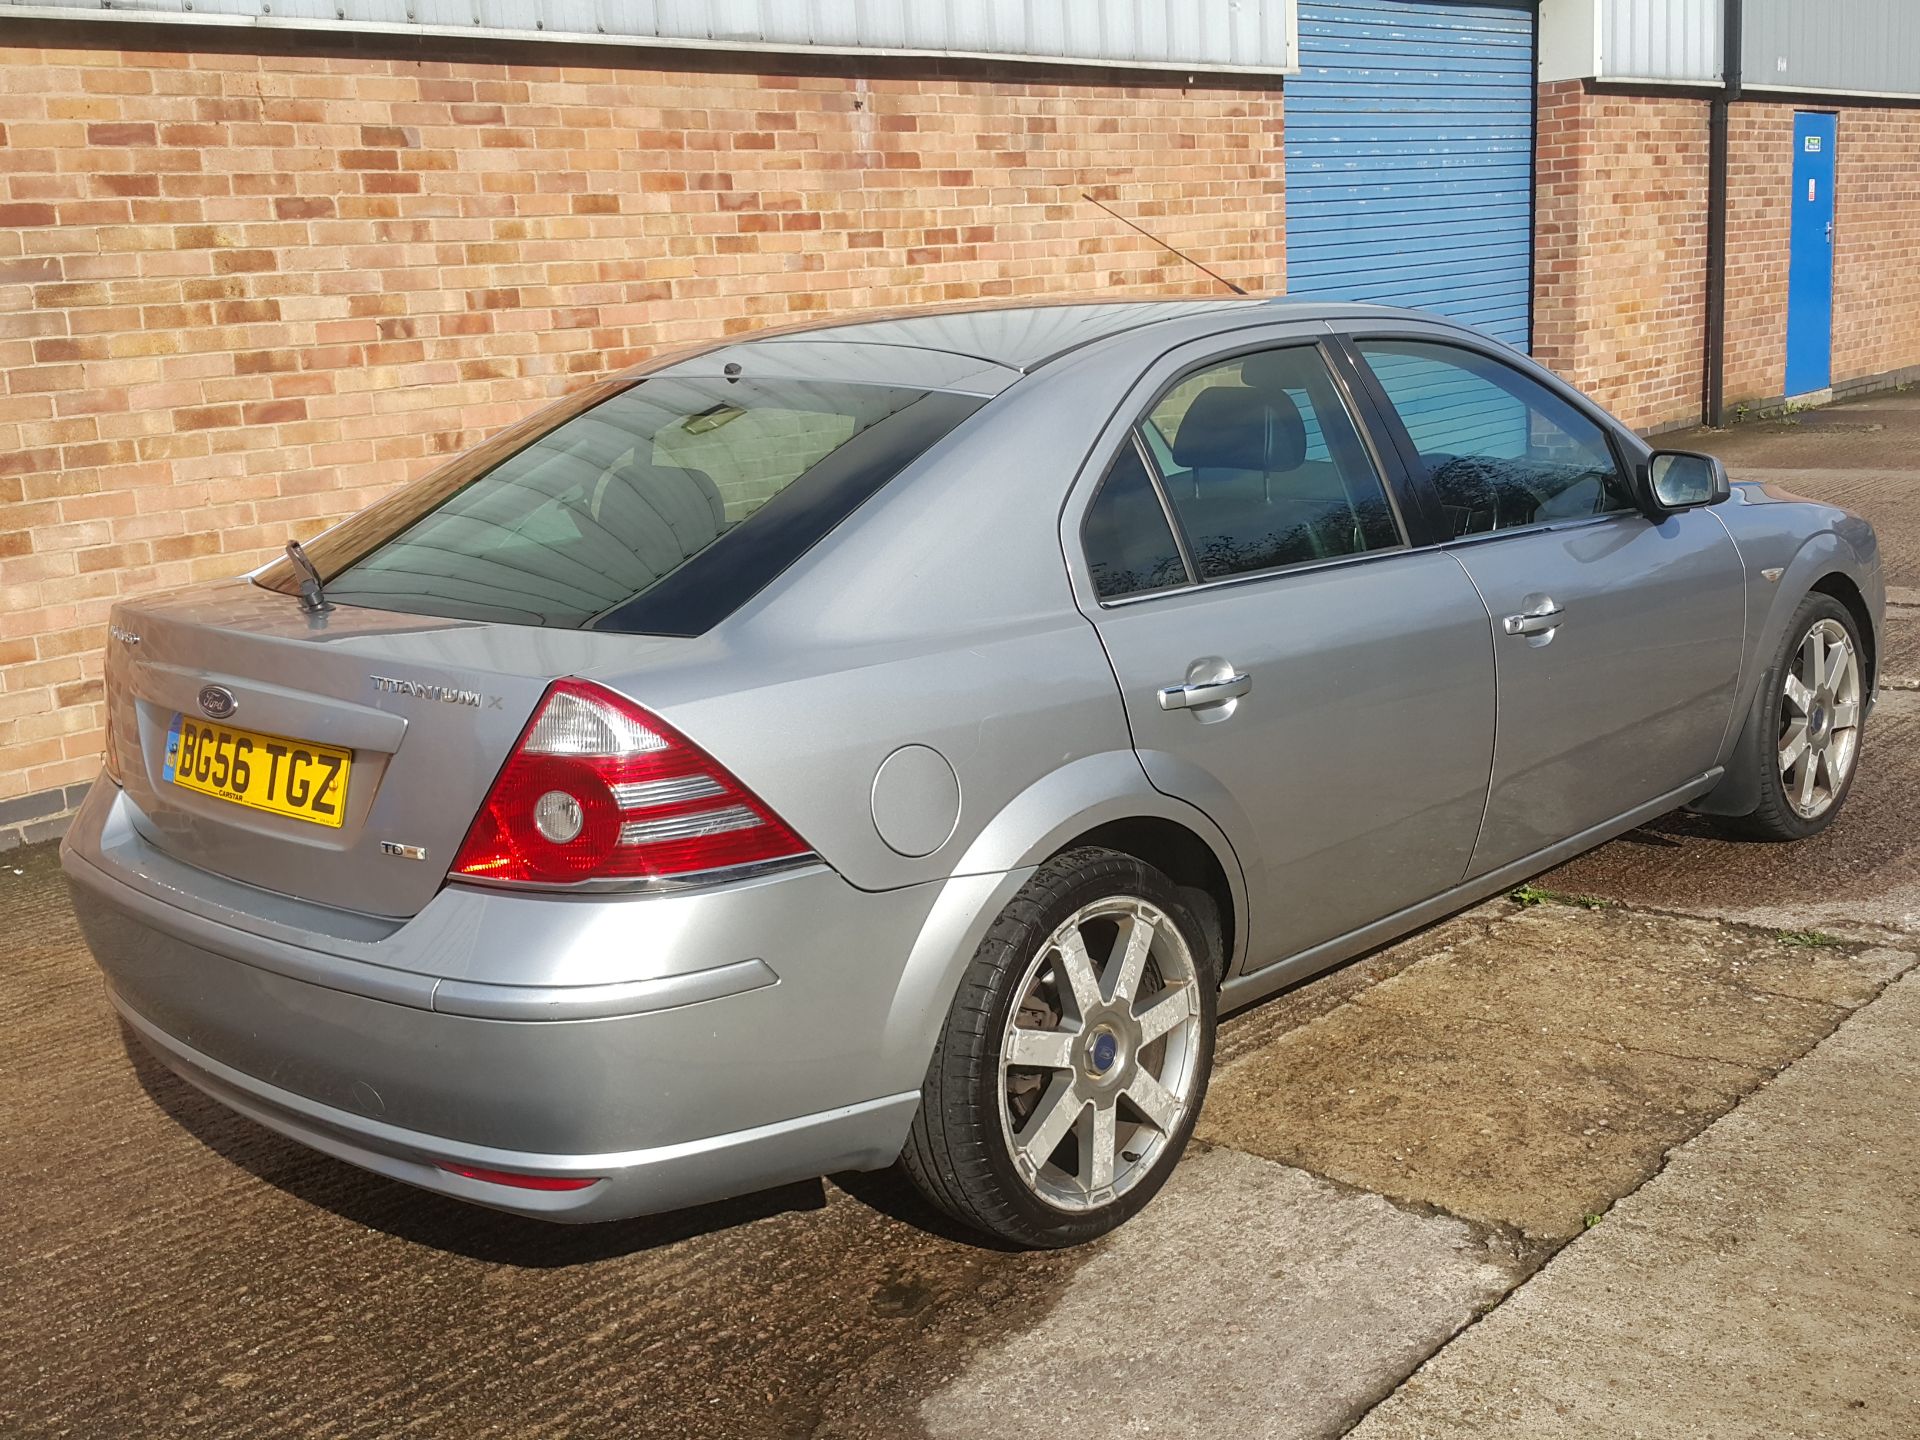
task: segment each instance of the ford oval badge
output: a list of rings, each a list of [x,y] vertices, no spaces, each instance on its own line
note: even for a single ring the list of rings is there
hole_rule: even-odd
[[[233,715],[237,708],[237,702],[232,693],[224,687],[210,684],[200,688],[198,699],[201,708],[208,717],[218,720],[225,719]]]

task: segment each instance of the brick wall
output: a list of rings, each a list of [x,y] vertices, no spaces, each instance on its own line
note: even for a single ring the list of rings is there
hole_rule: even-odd
[[[1847,105],[1837,108],[1833,378],[1835,386],[1920,365],[1920,109]],[[1726,386],[1729,401],[1771,401],[1783,393],[1794,110],[1823,107],[1744,102],[1734,108],[1730,178],[1729,356]]]
[[[1535,347],[1536,356],[1640,429],[1694,421],[1700,413],[1703,379],[1708,102],[1704,98],[1594,91],[1574,80],[1541,86],[1537,141]],[[1920,110],[1850,105],[1839,109],[1833,378],[1836,387],[1920,364]],[[1746,100],[1732,107],[1729,133],[1726,399],[1729,407],[1775,404],[1783,395],[1794,115],[1794,104]]]
[[[1794,106],[1744,102],[1733,106],[1729,119],[1727,309],[1724,390],[1728,407],[1773,400],[1783,395]]]
[[[1280,288],[1283,262],[1280,90],[1176,83],[1153,77],[1000,67],[864,65],[834,73],[707,68],[624,51],[519,45],[446,59],[444,47],[315,48],[294,39],[272,54],[220,33],[10,25],[0,43],[0,674],[0,799],[50,795],[96,770],[104,618],[115,596],[242,571],[558,393],[664,346],[861,307],[1023,296],[1218,293],[1217,287],[1078,198],[1087,188],[1248,288]]]
[[[1834,361],[1836,383],[1920,365],[1920,110],[1909,108],[1848,108],[1841,111],[1838,129],[1836,205],[1836,275]]]
[[[1707,104],[1697,99],[1590,93],[1579,80],[1541,86],[1536,151],[1535,355],[1635,428],[1654,428],[1697,418],[1700,410],[1706,262]]]

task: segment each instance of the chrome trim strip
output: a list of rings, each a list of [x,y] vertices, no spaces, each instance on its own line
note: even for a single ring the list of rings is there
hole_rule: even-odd
[[[1559,519],[1465,536],[1434,545],[1415,546],[1404,544],[1233,575],[1182,586],[1175,586],[1099,602],[1101,609],[1115,609],[1140,603],[1334,567],[1384,559],[1410,553],[1449,553],[1457,549],[1517,537],[1555,531],[1571,531],[1624,520],[1639,520],[1652,523],[1643,512],[1631,508],[1596,515]]]
[[[1555,519],[1460,536],[1429,548],[1448,551],[1467,546],[1474,546],[1512,537],[1532,535],[1556,531],[1571,531],[1623,520],[1637,520],[1655,524],[1641,510],[1628,508],[1593,515]]]
[[[818,853],[807,851],[787,857],[666,877],[600,877],[568,883],[545,883],[505,881],[470,875],[448,875],[448,885],[468,885],[520,894],[589,895],[621,895],[639,898],[651,895],[697,890],[809,871],[828,870]]]
[[[1425,550],[1439,549],[1444,547],[1413,547],[1404,542],[1390,547],[1383,547],[1342,556],[1328,557],[1201,581],[1195,584],[1167,587],[1148,592],[1098,602],[1101,609],[1115,609],[1144,602],[1197,593],[1340,566],[1376,561]]]
[[[611,787],[616,804],[621,810],[638,810],[682,801],[716,797],[726,793],[723,787],[708,775],[696,774],[652,781],[620,783]]]
[[[634,846],[671,840],[694,838],[727,833],[758,827],[764,823],[760,816],[743,804],[716,809],[675,815],[651,821],[629,821],[622,825],[617,843],[622,846]]]

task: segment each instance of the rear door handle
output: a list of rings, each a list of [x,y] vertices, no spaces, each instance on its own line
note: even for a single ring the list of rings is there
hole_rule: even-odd
[[[1158,697],[1161,708],[1167,710],[1193,709],[1220,703],[1247,695],[1251,688],[1251,676],[1246,673],[1236,673],[1219,680],[1170,686],[1159,690]]]
[[[1561,624],[1563,609],[1550,599],[1545,599],[1524,613],[1506,616],[1502,622],[1505,633],[1510,636],[1529,636],[1542,634],[1555,629]]]

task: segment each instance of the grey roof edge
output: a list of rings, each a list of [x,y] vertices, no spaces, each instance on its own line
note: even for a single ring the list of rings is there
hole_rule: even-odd
[[[1278,320],[1369,318],[1433,321],[1441,318],[1413,310],[1362,303],[1276,297],[1227,298],[1173,296],[1151,299],[1061,296],[998,302],[892,308],[860,316],[842,316],[737,335],[729,342],[738,345],[774,344],[797,340],[831,343],[855,342],[945,353],[1026,374],[1086,347],[1168,321],[1212,311],[1223,315],[1264,307]],[[1100,308],[1135,312],[1111,325],[1089,324],[1082,333],[1035,339],[1031,344],[994,343],[979,325],[968,327],[941,324],[955,319],[1003,320],[1010,331],[1019,320],[1072,310],[1091,318]],[[958,343],[949,331],[975,329],[974,343]]]

